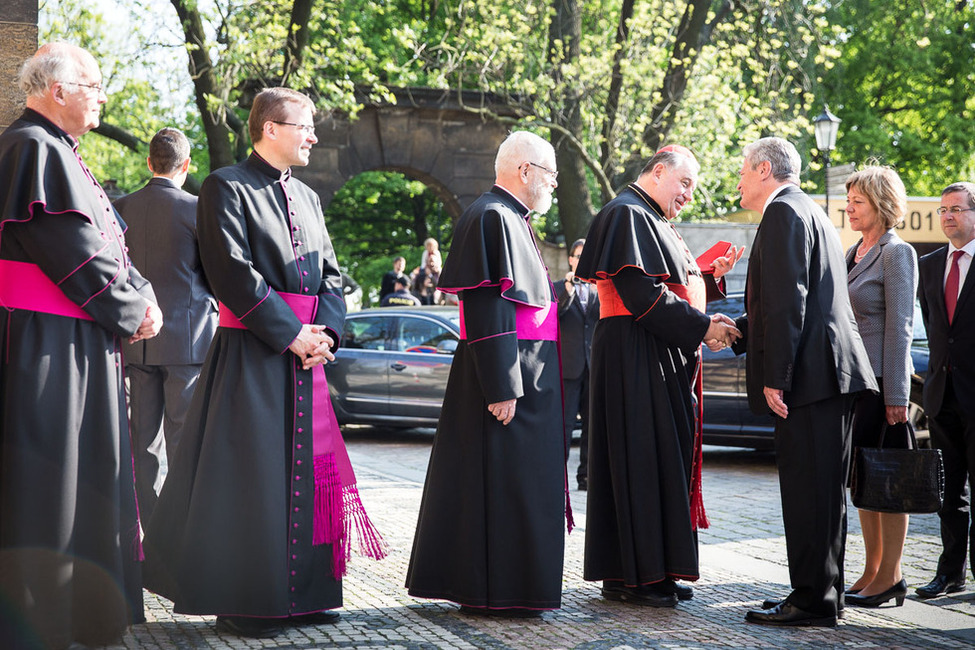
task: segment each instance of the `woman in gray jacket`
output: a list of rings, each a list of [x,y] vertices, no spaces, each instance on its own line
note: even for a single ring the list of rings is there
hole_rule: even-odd
[[[847,181],[847,217],[853,230],[861,233],[861,240],[847,251],[850,297],[858,327],[880,387],[880,394],[863,393],[854,410],[853,447],[878,447],[884,423],[889,426],[883,447],[908,447],[907,428],[910,380],[913,369],[910,353],[913,331],[914,304],[918,282],[917,258],[914,249],[895,234],[894,228],[906,216],[907,200],[904,184],[892,168],[879,166],[870,166],[853,174]],[[902,576],[901,562],[908,525],[908,515],[859,510],[866,553],[864,572],[847,592],[846,605],[876,607],[892,599],[900,607],[908,590]]]

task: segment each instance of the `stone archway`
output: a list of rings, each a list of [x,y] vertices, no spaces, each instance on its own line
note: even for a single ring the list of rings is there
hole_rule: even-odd
[[[348,180],[365,171],[395,171],[425,183],[442,201],[448,214],[454,220],[478,196],[494,183],[494,161],[497,149],[509,130],[509,126],[465,108],[486,109],[496,115],[515,117],[516,113],[508,106],[483,93],[409,88],[395,90],[396,104],[365,105],[353,122],[343,115],[330,115],[317,124],[316,133],[319,139],[308,167],[298,172],[301,178],[317,191],[326,205]]]
[[[4,0],[0,5],[0,43],[4,44],[0,52],[0,132],[16,118],[24,108],[24,97],[17,84],[18,71],[23,62],[37,50],[37,30],[38,0]]]

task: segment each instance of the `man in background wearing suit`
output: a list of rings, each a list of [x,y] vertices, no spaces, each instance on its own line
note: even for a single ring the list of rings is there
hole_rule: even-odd
[[[154,176],[144,188],[118,200],[115,205],[128,227],[126,237],[132,262],[153,284],[166,324],[159,336],[127,346],[124,353],[129,384],[132,439],[138,501],[142,522],[148,522],[163,482],[159,464],[165,453],[171,458],[178,443],[184,418],[203,362],[217,326],[216,302],[211,293],[200,262],[196,233],[196,197],[182,190],[190,164],[190,145],[184,134],[177,129],[163,128],[152,138],[147,163]]]
[[[578,281],[574,274],[586,240],[578,239],[569,247],[568,263],[570,269],[563,281],[554,285],[558,301],[558,315],[561,339],[565,433],[567,455],[569,450],[576,416],[580,414],[582,425],[580,443],[580,462],[577,472],[578,489],[588,490],[589,373],[592,334],[599,317],[599,294],[587,283]]]
[[[745,147],[738,188],[742,207],[763,213],[749,260],[746,284],[746,314],[736,323],[744,335],[735,352],[746,352],[746,382],[750,408],[756,413],[772,412],[775,420],[775,445],[792,592],[784,601],[766,601],[761,609],[747,612],[746,621],[759,624],[834,626],[843,603],[843,559],[846,513],[845,487],[851,451],[851,412],[854,393],[878,388],[849,303],[844,255],[836,229],[824,212],[798,186],[801,161],[794,145],[780,138],[765,138]]]
[[[943,189],[939,210],[942,230],[949,239],[948,245],[922,257],[919,261],[921,311],[929,342],[930,358],[923,394],[924,409],[929,419],[933,446],[942,450],[945,474],[944,502],[940,512],[943,551],[939,559],[936,576],[931,583],[915,590],[923,599],[964,590],[966,578],[966,548],[969,544],[970,508],[969,479],[975,466],[975,407],[972,402],[975,387],[975,280],[970,272],[975,246],[975,182],[958,182]]]

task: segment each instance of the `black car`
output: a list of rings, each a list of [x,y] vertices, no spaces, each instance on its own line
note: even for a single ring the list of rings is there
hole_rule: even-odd
[[[459,318],[458,307],[393,307],[370,309],[348,314],[345,324],[341,347],[336,354],[336,360],[325,367],[335,411],[340,423],[375,424],[406,427],[435,426],[439,417],[453,354],[459,341]],[[747,408],[744,356],[737,357],[728,349],[713,354],[704,347],[704,443],[716,445],[765,449],[774,446],[771,415],[756,416]],[[921,388],[928,361],[927,345],[919,313],[915,319],[915,340],[911,350],[916,372],[912,380],[911,413],[920,441],[927,438],[927,429],[921,406]],[[742,314],[743,297],[740,293],[709,304],[709,313],[719,312],[733,317]]]
[[[745,355],[737,356],[729,348],[713,353],[704,346],[703,352],[704,374],[704,444],[765,449],[773,449],[773,421],[771,415],[755,415],[748,408],[745,379]],[[915,306],[914,339],[910,350],[915,371],[912,377],[909,416],[915,427],[920,446],[926,444],[929,438],[921,400],[923,381],[927,371],[929,352],[919,306]],[[708,304],[708,314],[721,313],[734,318],[744,313],[743,293],[736,293]]]

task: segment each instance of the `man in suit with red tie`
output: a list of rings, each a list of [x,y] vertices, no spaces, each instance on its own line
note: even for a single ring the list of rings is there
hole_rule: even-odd
[[[966,578],[966,551],[968,544],[970,521],[968,480],[975,466],[975,410],[971,398],[975,393],[975,276],[969,273],[975,248],[975,182],[957,182],[943,189],[939,211],[943,231],[950,241],[948,245],[919,259],[921,310],[929,341],[930,361],[923,396],[924,407],[929,419],[933,446],[942,450],[945,473],[944,503],[940,512],[943,549],[934,581],[916,590],[923,599],[964,590]]]

